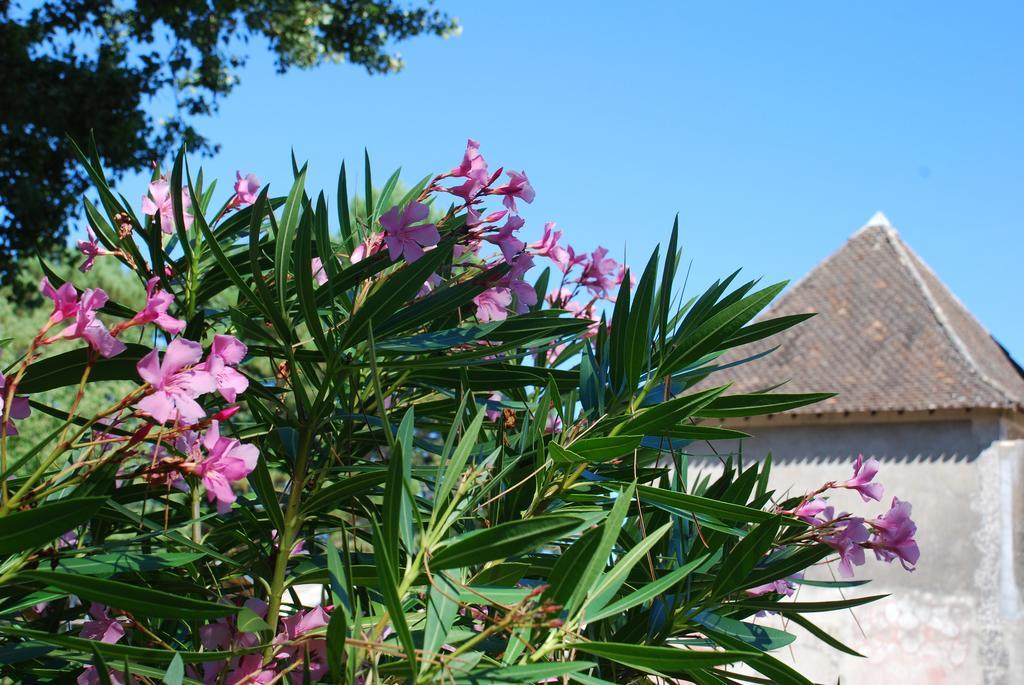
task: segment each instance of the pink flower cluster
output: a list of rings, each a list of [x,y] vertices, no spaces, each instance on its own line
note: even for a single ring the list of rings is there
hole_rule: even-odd
[[[898,559],[906,570],[913,571],[921,553],[915,538],[917,527],[911,517],[911,504],[894,497],[887,512],[869,520],[843,512],[838,514],[821,494],[830,489],[843,488],[857,491],[864,501],[880,501],[883,494],[883,486],[873,480],[879,469],[879,462],[873,458],[865,460],[859,455],[854,464],[853,478],[841,483],[828,483],[804,498],[796,508],[785,513],[796,516],[819,529],[816,539],[835,549],[839,556],[839,571],[841,576],[848,578],[854,575],[853,567],[865,564],[865,550],[873,550],[877,559],[888,562]]]
[[[155,443],[150,466],[135,475],[187,489],[186,475],[201,480],[209,502],[216,501],[219,512],[225,513],[236,499],[231,484],[246,477],[255,468],[258,458],[257,447],[221,435],[220,424],[239,409],[233,405],[209,417],[198,399],[214,392],[230,404],[248,389],[249,379],[237,369],[247,353],[246,345],[231,335],[215,335],[204,360],[202,344],[179,336],[172,338],[163,351],[154,348],[138,361],[135,368],[145,384],[140,392],[124,402],[122,414],[100,418],[94,433],[103,454],[121,442],[125,457],[157,427],[162,431]],[[44,277],[40,289],[55,305],[33,349],[62,340],[82,339],[101,357],[113,357],[127,349],[117,336],[130,328],[151,324],[171,335],[178,335],[187,325],[168,313],[175,297],[159,288],[159,279],[154,277],[147,284],[145,305],[135,315],[109,330],[96,314],[107,302],[106,292],[93,288],[80,293],[68,282],[56,288]],[[6,434],[17,435],[13,421],[26,418],[30,412],[27,398],[14,396],[6,378],[0,374],[0,418],[6,403],[10,400]],[[116,434],[111,431],[132,419],[142,420],[141,428]],[[59,333],[49,335],[52,327],[67,324]]]
[[[449,193],[463,201],[456,211],[465,210],[465,238],[454,247],[455,266],[486,272],[504,263],[508,268],[504,275],[488,283],[488,288],[474,298],[477,319],[482,323],[505,320],[511,310],[521,315],[539,302],[535,287],[524,279],[534,265],[535,256],[550,259],[563,274],[558,306],[564,306],[576,316],[593,320],[595,303],[601,299],[612,299],[612,290],[623,280],[625,268],[607,255],[607,250],[600,248],[588,255],[577,255],[573,248],[560,245],[561,232],[548,222],[541,240],[528,244],[518,234],[526,222],[519,214],[519,202],[533,203],[535,192],[525,172],[500,169],[492,172],[480,151],[478,142],[470,138],[460,164],[435,178],[421,196],[403,207],[394,206],[379,219],[382,230],[369,235],[351,252],[350,261],[356,263],[386,248],[392,262],[402,258],[411,263],[438,244],[441,238],[437,226],[426,222],[430,209],[426,201],[432,193]],[[435,273],[424,285],[421,295],[439,286],[440,280]],[[326,278],[318,260],[311,265],[321,285]],[[568,304],[577,294],[586,291],[589,302]],[[501,208],[487,209],[486,202],[491,198],[501,197]],[[485,243],[497,248],[495,255],[482,255],[481,250]],[[445,179],[460,179],[457,185],[441,185]],[[504,184],[497,183],[504,173],[508,179]]]
[[[329,615],[320,605],[312,609],[298,612],[281,620],[281,627],[273,642],[277,649],[271,662],[265,664],[262,654],[256,653],[234,657],[229,660],[204,662],[200,667],[188,666],[189,677],[202,680],[206,685],[223,684],[227,685],[266,684],[278,679],[278,672],[290,668],[288,675],[292,684],[299,685],[305,680],[304,667],[307,662],[310,682],[320,682],[328,673],[326,637],[310,636],[310,632],[327,626]],[[240,631],[233,615],[202,626],[199,631],[200,642],[207,651],[223,651],[244,650],[256,647],[260,643],[258,633]],[[116,644],[125,637],[130,620],[124,617],[111,617],[108,607],[93,602],[89,611],[90,619],[83,623],[79,637],[108,644]],[[78,677],[77,685],[97,685],[101,680],[95,666],[88,665]],[[267,604],[261,600],[250,597],[242,605],[262,618],[267,615]],[[124,673],[112,669],[109,674],[112,683],[124,685]]]

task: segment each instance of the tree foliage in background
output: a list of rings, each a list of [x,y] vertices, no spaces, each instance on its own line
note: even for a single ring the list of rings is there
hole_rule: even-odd
[[[392,45],[421,34],[447,36],[458,28],[454,21],[431,7],[433,0],[409,4],[394,0],[285,1],[185,0],[178,2],[115,2],[111,0],[60,0],[21,7],[9,0],[0,0],[0,123],[0,282],[9,282],[21,259],[38,247],[54,258],[61,254],[70,219],[80,213],[79,197],[86,188],[64,136],[86,140],[91,129],[104,143],[104,162],[115,178],[128,171],[144,169],[183,141],[197,152],[217,150],[215,142],[207,140],[195,126],[195,119],[215,113],[219,99],[233,90],[251,43],[270,45],[279,71],[312,67],[329,62],[349,62],[375,74],[392,73],[403,66]],[[149,108],[154,98],[174,96],[174,108],[155,122]]]
[[[364,214],[352,211],[344,166],[332,212],[323,194],[307,194],[303,167],[283,198],[244,180],[217,210],[215,185],[190,172],[181,153],[168,175],[153,180],[139,213],[110,189],[95,152],[80,156],[102,204],[85,203],[96,240],[80,246],[86,256],[126,266],[138,305],[102,297],[87,273],[67,283],[44,265],[53,311],[22,355],[3,368],[0,457],[0,678],[19,683],[348,683],[523,684],[567,679],[582,685],[647,682],[653,675],[709,685],[755,682],[809,685],[809,680],[774,656],[798,636],[759,621],[760,612],[776,612],[836,649],[857,654],[813,623],[813,613],[850,608],[880,597],[842,598],[841,590],[865,581],[804,580],[801,572],[838,555],[844,577],[871,551],[885,561],[917,562],[909,505],[894,500],[891,510],[871,521],[827,506],[828,491],[845,487],[878,501],[877,463],[857,461],[853,478],[790,499],[769,488],[771,460],[747,462],[725,453],[714,472],[695,478],[689,463],[694,446],[746,435],[721,426],[722,419],[780,412],[823,399],[828,394],[734,393],[713,383],[721,354],[797,325],[806,315],[753,321],[784,286],[736,282],[736,273],[686,301],[675,284],[680,253],[674,228],[663,260],[657,249],[635,280],[601,249],[578,254],[549,223],[536,243],[521,240],[518,204],[534,198],[525,172],[491,173],[472,140],[460,165],[397,194],[397,171],[375,192],[367,159]],[[788,596],[803,582],[837,591],[834,601],[791,601]],[[129,389],[89,413],[81,400],[111,381]],[[29,432],[27,409],[58,419],[53,431]],[[554,265],[533,283],[524,281],[535,256]],[[46,392],[71,390],[70,406],[48,405]],[[15,457],[10,445],[23,441],[31,447]]]

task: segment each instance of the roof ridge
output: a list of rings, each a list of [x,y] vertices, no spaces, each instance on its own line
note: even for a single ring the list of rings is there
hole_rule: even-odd
[[[1016,403],[1014,396],[1004,386],[988,376],[977,362],[949,319],[946,313],[938,302],[920,273],[915,261],[932,273],[938,283],[942,283],[927,264],[901,239],[894,228],[883,228],[883,233],[896,252],[898,258],[911,275],[914,282],[918,287],[935,319],[955,350],[979,379],[1003,397],[1004,401]],[[962,308],[987,335],[992,336],[973,316],[952,292],[947,289],[948,293],[952,300]]]

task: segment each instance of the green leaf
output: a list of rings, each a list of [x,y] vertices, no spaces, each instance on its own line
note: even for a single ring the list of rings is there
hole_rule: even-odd
[[[723,347],[733,348],[766,338],[788,329],[816,315],[812,313],[798,314],[778,317],[753,323],[742,328],[733,336],[727,340]]]
[[[464,569],[453,569],[452,571],[433,574],[432,583],[427,595],[426,604],[426,620],[423,638],[423,652],[424,658],[421,671],[427,670],[436,658],[450,631],[459,609],[458,597],[464,581]]]
[[[87,600],[94,601],[131,612],[141,617],[166,618],[189,620],[211,619],[229,616],[239,612],[238,607],[210,602],[150,589],[134,584],[79,575],[49,571],[34,570],[20,572],[16,579],[41,583],[69,592]]]
[[[835,393],[815,393],[793,394],[770,393],[758,394],[734,395],[719,397],[695,412],[696,416],[707,418],[729,418],[753,416],[777,413],[819,402],[835,396]]]
[[[748,666],[771,679],[779,685],[813,685],[809,680],[785,664],[769,655],[760,653],[759,658],[747,660]],[[743,641],[729,635],[705,627],[705,631],[715,642],[732,649],[741,649],[746,645]]]
[[[417,671],[415,646],[398,590],[398,576],[399,568],[397,560],[391,559],[389,555],[392,546],[385,543],[380,527],[375,520],[372,520],[374,549],[378,558],[377,574],[380,581],[381,589],[388,615],[405,653],[412,679],[411,683],[416,681]]]
[[[865,656],[843,643],[799,613],[786,614],[788,619],[800,626],[825,643],[838,650],[853,656],[865,658]]]
[[[722,564],[722,569],[716,576],[712,591],[716,597],[736,591],[742,587],[742,583],[758,563],[773,546],[780,526],[779,517],[760,523],[745,535],[728,554]]]
[[[572,465],[584,463],[585,459],[580,455],[569,449],[551,441],[548,445],[549,455],[555,464]]]
[[[445,260],[450,257],[455,238],[445,238],[435,249],[426,253],[412,264],[408,264],[381,281],[377,287],[354,313],[345,328],[340,348],[348,347],[365,333],[370,322],[383,313],[388,314],[398,309],[418,292],[430,275],[436,271]]]
[[[574,617],[580,604],[602,574],[610,558],[616,541],[626,519],[635,491],[636,483],[632,482],[624,491],[620,491],[602,527],[596,529],[600,534],[589,559],[578,565],[572,592],[564,604],[564,609],[570,617]]]
[[[542,515],[535,518],[505,522],[490,528],[474,531],[454,539],[432,555],[429,568],[437,570],[481,564],[492,560],[509,558],[529,552],[544,544],[550,543],[574,531],[584,524],[584,520],[573,516],[555,515]]]
[[[58,565],[58,569],[66,572],[87,575],[99,575],[107,577],[122,573],[137,572],[146,572],[178,567],[187,565],[204,558],[205,554],[193,552],[162,552],[155,554],[144,554],[136,552],[119,552],[92,554],[82,557],[66,557],[61,559]]]
[[[58,388],[78,385],[87,366],[92,353],[90,348],[78,348],[41,359],[30,365],[18,387],[19,392],[27,394],[35,394]],[[94,359],[88,382],[129,380],[140,383],[136,365],[151,349],[142,345],[129,343],[126,350],[116,357]]]
[[[163,683],[166,685],[182,685],[184,677],[184,662],[180,654],[176,652],[163,677]]]
[[[344,507],[348,500],[359,495],[369,494],[375,487],[385,482],[387,478],[387,471],[381,471],[357,474],[346,478],[336,483],[323,487],[310,495],[303,503],[303,515],[310,515],[328,507],[332,509]]]
[[[592,614],[598,615],[619,590],[628,578],[630,572],[648,553],[672,527],[673,523],[668,522],[642,539],[640,543],[634,546],[619,559],[615,565],[600,577],[593,587],[588,589],[588,600],[583,609],[584,619]]]
[[[756,599],[747,599],[728,605],[748,609],[774,611],[786,614],[799,613],[828,612],[856,607],[883,599],[889,595],[886,594],[829,601],[809,602],[775,601]]]
[[[691,620],[701,626],[714,629],[742,640],[744,643],[763,651],[769,651],[782,648],[794,642],[797,637],[787,632],[766,626],[736,620],[718,615],[708,611],[703,611]]]
[[[253,633],[272,630],[268,623],[253,610],[245,606],[243,606],[238,613],[236,621],[237,628],[241,632],[251,632]]]
[[[760,657],[760,653],[745,651],[701,651],[667,647],[605,642],[589,642],[585,643],[574,643],[573,647],[578,651],[603,658],[650,673],[669,675],[684,675],[694,669],[749,660]]]
[[[112,644],[75,637],[69,634],[56,634],[8,625],[0,625],[0,635],[8,635],[14,637],[28,638],[41,642],[71,649],[84,653],[91,653],[94,648],[107,658],[130,658],[133,662],[160,663],[169,663],[177,653],[185,663],[199,663],[219,661],[244,653],[251,653],[262,650],[265,646],[257,646],[244,650],[238,650],[234,652],[218,651],[196,652],[176,652],[172,650],[147,648],[120,644]]]
[[[581,457],[585,462],[602,462],[626,456],[632,456],[632,451],[638,447],[643,439],[643,435],[617,435],[612,437],[586,438],[575,441],[569,446],[573,452]]]
[[[337,605],[331,613],[326,633],[326,640],[328,663],[332,678],[331,682],[338,683],[345,683],[347,675],[344,665],[344,655],[346,646],[347,630],[347,624],[345,612]]]
[[[589,616],[588,621],[595,622],[606,617],[621,614],[630,609],[656,597],[674,587],[700,566],[708,559],[708,555],[703,555],[651,582],[645,584],[632,593],[609,605]]]
[[[277,284],[279,304],[282,314],[287,315],[288,310],[287,297],[288,286],[294,237],[299,225],[299,214],[302,209],[306,168],[305,165],[296,178],[289,193],[283,209],[275,241],[275,258],[274,262],[275,278]],[[306,265],[296,265],[296,269],[310,268]]]
[[[641,499],[670,506],[684,511],[710,515],[725,521],[740,522],[760,522],[770,520],[776,516],[772,513],[740,505],[720,501],[710,498],[641,485],[637,488]],[[782,519],[784,523],[791,525],[806,525],[797,520]]]
[[[106,503],[107,497],[84,497],[44,504],[28,511],[11,513],[0,519],[0,553],[5,555],[45,546],[59,536],[88,521]]]
[[[565,662],[553,662],[491,668],[482,670],[456,678],[452,681],[453,685],[522,685],[526,683],[533,683],[544,682],[550,679],[557,678],[579,671],[590,669],[596,666],[595,662],[579,661],[569,661]]]
[[[787,284],[783,282],[768,287],[730,304],[703,320],[697,317],[705,316],[697,305],[691,312],[688,320],[702,321],[695,329],[673,345],[674,350],[662,364],[664,372],[671,373],[696,361],[708,353],[727,348],[723,343],[731,337],[769,303]],[[720,285],[727,287],[728,281]]]
[[[458,481],[463,475],[465,467],[469,457],[477,446],[477,441],[482,423],[485,417],[485,411],[478,411],[445,466],[435,493],[435,501],[439,506],[445,502]],[[456,432],[453,428],[452,435]]]
[[[684,420],[696,415],[701,415],[701,410],[715,400],[729,386],[720,386],[663,402],[638,412],[621,425],[619,432],[624,434],[647,435],[660,435],[662,431],[676,430]]]
[[[273,485],[271,475],[264,456],[260,456],[257,461],[256,468],[249,474],[248,478],[265,512],[276,530],[281,531],[285,529],[283,512],[281,508],[277,493]]]

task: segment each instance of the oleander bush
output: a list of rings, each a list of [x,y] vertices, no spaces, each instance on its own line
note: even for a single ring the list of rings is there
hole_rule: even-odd
[[[65,281],[44,263],[41,290],[53,312],[22,346],[9,341],[0,388],[0,678],[12,683],[429,683],[639,683],[654,675],[692,683],[810,682],[771,654],[796,638],[758,622],[760,612],[778,612],[838,649],[853,651],[816,627],[806,614],[846,608],[878,598],[809,603],[789,599],[806,569],[837,557],[843,580],[813,583],[842,589],[867,552],[912,568],[918,556],[908,503],[897,501],[875,520],[836,511],[826,503],[830,488],[855,488],[866,501],[881,499],[874,460],[857,460],[852,478],[794,498],[778,498],[769,486],[770,458],[749,462],[724,454],[715,476],[691,480],[689,446],[744,436],[720,420],[782,411],[821,400],[826,394],[735,393],[713,381],[723,353],[797,325],[805,316],[753,320],[785,285],[736,284],[736,273],[689,300],[678,286],[678,232],[635,273],[600,249],[577,252],[550,223],[530,243],[519,210],[535,193],[525,173],[490,169],[472,140],[460,165],[401,191],[398,172],[375,187],[368,159],[357,208],[343,164],[334,203],[305,189],[305,168],[296,167],[287,196],[275,196],[253,175],[239,174],[227,199],[179,154],[166,175],[157,169],[140,203],[110,189],[93,144],[78,156],[100,202],[83,201],[89,226],[80,273]],[[89,284],[96,261],[119,264],[135,284],[134,307]]]

